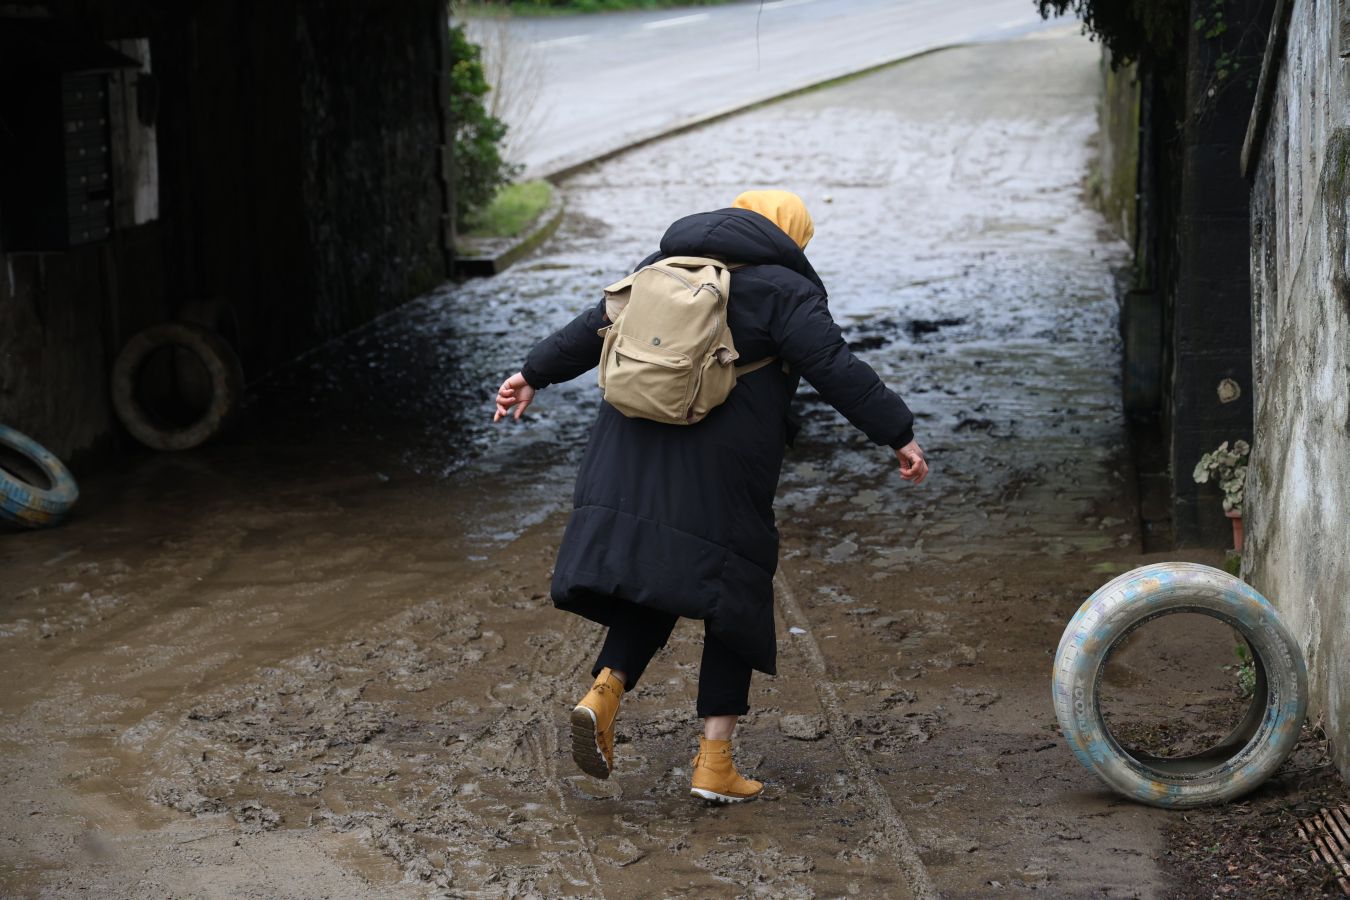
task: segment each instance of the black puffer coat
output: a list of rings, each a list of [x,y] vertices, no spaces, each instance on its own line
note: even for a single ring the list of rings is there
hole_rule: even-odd
[[[911,441],[913,416],[903,401],[850,351],[828,310],[825,289],[804,254],[785,233],[761,214],[741,209],[726,209],[680,218],[664,235],[659,250],[640,265],[673,255],[712,256],[747,265],[732,271],[728,323],[743,363],[775,355],[790,366],[790,375],[774,364],[742,377],[726,401],[700,422],[686,427],[627,417],[602,402],[575,482],[574,507],[563,538],[551,583],[555,606],[608,625],[616,603],[630,602],[684,616],[708,620],[713,634],[740,653],[753,668],[774,674],[776,650],[772,579],[777,566],[778,538],[772,507],[784,454],[797,429],[788,409],[801,377],[875,443],[898,448]],[[533,348],[522,371],[535,389],[577,377],[598,365],[602,341],[595,332],[606,323],[603,301]]]

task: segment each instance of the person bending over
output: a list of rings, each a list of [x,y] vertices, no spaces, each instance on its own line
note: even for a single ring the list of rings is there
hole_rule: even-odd
[[[760,795],[764,785],[737,774],[730,745],[738,717],[746,713],[752,672],[776,673],[772,579],[779,559],[773,504],[783,458],[799,427],[789,408],[801,378],[875,443],[894,449],[902,479],[922,483],[929,467],[913,433],[913,416],[902,399],[850,351],[828,308],[826,288],[803,253],[815,227],[800,197],[787,191],[749,191],[736,198],[732,207],[686,216],[671,225],[655,251],[638,268],[672,255],[714,258],[733,265],[726,317],[741,359],[773,357],[782,362],[743,375],[724,402],[692,426],[628,417],[602,401],[577,475],[573,504],[550,585],[554,605],[609,627],[592,672],[594,684],[572,712],[573,757],[583,772],[604,779],[614,770],[614,723],[623,693],[635,690],[655,653],[666,643],[680,616],[704,621],[704,638],[696,710],[705,723],[692,770],[691,794],[715,802],[740,802]],[[602,338],[596,333],[609,323],[603,300],[536,345],[523,364],[498,390],[493,422],[513,413],[516,420],[546,386],[578,377],[600,363]]]

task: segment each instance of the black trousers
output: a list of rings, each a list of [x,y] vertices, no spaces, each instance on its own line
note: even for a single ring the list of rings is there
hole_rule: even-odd
[[[666,644],[679,617],[628,603],[620,603],[592,672],[595,677],[606,667],[624,672],[626,677],[625,692],[633,691],[654,654]],[[749,708],[748,699],[752,670],[733,650],[708,632],[706,628],[699,678],[696,709],[699,717],[746,714]]]

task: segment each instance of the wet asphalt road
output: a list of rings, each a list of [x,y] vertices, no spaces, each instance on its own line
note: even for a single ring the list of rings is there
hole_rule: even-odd
[[[141,457],[86,483],[79,513],[65,528],[0,541],[0,785],[0,893],[57,896],[889,896],[983,897],[1008,888],[1059,897],[1160,895],[1163,814],[1108,795],[1062,746],[1048,698],[1050,655],[1069,615],[1100,581],[1141,561],[1123,454],[1113,274],[1126,254],[1082,196],[1095,122],[1098,52],[1082,38],[1060,35],[944,52],[651,145],[570,179],[567,222],[542,252],[495,279],[445,287],[310,357],[264,385],[240,431],[197,454]],[[799,397],[805,428],[786,464],[778,501],[780,676],[757,679],[737,743],[740,765],[770,785],[763,802],[708,810],[687,797],[699,631],[682,625],[625,707],[618,727],[619,772],[605,783],[576,774],[563,748],[567,708],[583,690],[600,629],[551,610],[545,593],[575,469],[598,398],[591,376],[544,390],[524,423],[489,424],[492,392],[537,340],[595,300],[597,290],[648,252],[672,219],[765,183],[799,190],[817,218],[810,257],[831,289],[831,306],[856,350],[915,407],[934,473],[919,489],[899,482],[891,453],[871,446],[808,389]],[[1191,692],[1199,681],[1173,675],[1171,689]]]
[[[741,106],[788,91],[943,46],[1007,39],[1034,31],[1063,26],[1063,22],[1043,22],[1031,0],[774,0],[641,12],[469,21],[470,33],[484,45],[491,83],[501,84],[505,96],[501,117],[512,127],[511,154],[531,176],[550,173],[701,115]]]

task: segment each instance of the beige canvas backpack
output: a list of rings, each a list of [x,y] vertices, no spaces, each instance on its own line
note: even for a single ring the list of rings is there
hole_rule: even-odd
[[[625,415],[671,424],[695,424],[726,399],[739,377],[773,362],[773,356],[744,366],[735,366],[738,355],[726,318],[732,266],[715,258],[671,257],[648,266],[605,288],[606,312],[612,324],[597,332],[604,338],[598,378],[605,399]]]

